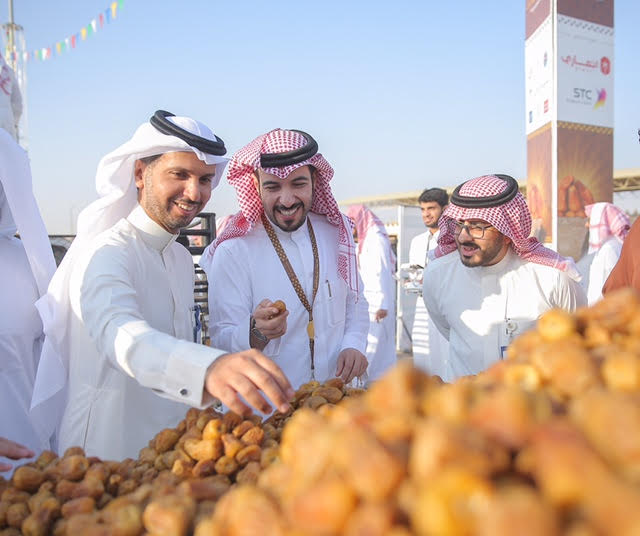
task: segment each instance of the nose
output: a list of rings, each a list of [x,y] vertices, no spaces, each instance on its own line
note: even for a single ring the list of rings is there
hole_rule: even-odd
[[[294,192],[289,189],[285,188],[281,192],[279,201],[284,207],[289,207],[297,202],[296,196],[295,196]]]
[[[187,180],[184,187],[184,196],[191,201],[199,202],[201,198],[201,193],[199,180],[196,178]]]

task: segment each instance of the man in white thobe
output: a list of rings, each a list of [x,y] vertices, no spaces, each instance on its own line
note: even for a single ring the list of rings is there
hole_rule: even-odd
[[[160,111],[138,128],[132,139],[102,159],[98,167],[96,182],[101,197],[79,215],[78,234],[52,282],[41,310],[47,335],[63,360],[62,378],[66,380],[67,397],[59,433],[60,452],[73,445],[83,447],[88,455],[117,460],[135,456],[159,430],[177,425],[190,406],[201,408],[211,404],[215,396],[235,411],[246,413],[249,409],[237,395],[264,412],[272,410],[259,392],[259,388],[285,412],[293,392],[281,371],[259,352],[253,350],[232,354],[198,344],[198,320],[194,302],[194,266],[189,252],[175,241],[181,228],[187,226],[206,204],[226,165],[224,144],[208,127],[194,120]],[[38,373],[44,381],[56,378],[55,363],[45,363],[44,358]],[[43,384],[34,405],[52,395]]]
[[[626,213],[611,203],[602,202],[585,206],[585,211],[589,219],[587,225],[589,229],[589,245],[588,254],[593,256],[589,267],[587,295],[589,305],[593,305],[602,298],[602,289],[609,275],[619,259],[623,243],[630,229],[630,220]]]
[[[421,210],[422,219],[428,230],[413,238],[410,244],[409,261],[412,266],[419,270],[424,270],[429,262],[429,252],[436,250],[439,233],[438,222],[443,211],[448,203],[448,193],[442,188],[431,188],[423,191],[418,200]],[[416,301],[414,319],[412,329],[412,352],[414,365],[431,374],[435,374],[436,369],[431,363],[434,358],[438,363],[444,355],[448,354],[448,342],[439,332],[428,313],[421,292]]]
[[[0,294],[0,389],[0,438],[8,438],[29,448],[34,454],[50,448],[49,438],[39,427],[30,414],[30,405],[35,377],[44,336],[42,324],[35,303],[44,294],[55,269],[55,262],[44,224],[32,191],[32,182],[27,154],[14,140],[8,132],[0,129]],[[15,465],[0,449],[0,470],[7,470]],[[20,239],[14,237],[17,230],[20,235]]]
[[[390,240],[383,223],[371,210],[363,205],[351,205],[346,214],[354,222],[356,235],[358,242],[358,265],[364,288],[364,295],[369,305],[369,331],[367,341],[366,355],[368,362],[367,374],[369,382],[376,380],[397,362],[395,339],[395,300],[396,284],[393,276],[396,268],[396,258],[391,246]]]
[[[531,228],[531,214],[514,178],[506,175],[489,175],[472,179],[457,187],[451,197],[450,203],[441,218],[439,246],[435,253],[436,259],[429,263],[424,280],[424,295],[427,308],[437,327],[450,342],[449,358],[440,363],[438,375],[446,381],[452,381],[461,376],[477,374],[505,356],[506,349],[514,337],[533,327],[539,315],[556,306],[570,312],[586,304],[586,297],[578,282],[580,276],[572,260],[561,256],[545,247],[529,235]]]
[[[295,388],[312,379],[322,381],[338,376],[347,382],[366,373],[367,362],[365,355],[368,327],[368,307],[362,293],[362,283],[358,274],[354,242],[349,221],[339,210],[329,185],[334,170],[318,151],[318,145],[312,137],[299,131],[275,129],[257,138],[233,156],[229,166],[228,180],[236,189],[241,211],[232,218],[214,244],[205,250],[200,262],[209,279],[210,328],[212,344],[229,351],[248,346],[260,349],[282,368]],[[278,300],[284,301],[287,310],[281,313],[273,304]]]

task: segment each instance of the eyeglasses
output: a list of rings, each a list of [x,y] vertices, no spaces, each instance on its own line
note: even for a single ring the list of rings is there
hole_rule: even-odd
[[[463,229],[474,239],[483,239],[487,229],[493,228],[493,225],[484,226],[476,224],[465,224],[457,221],[453,221],[454,225],[453,232],[456,237],[460,235]]]

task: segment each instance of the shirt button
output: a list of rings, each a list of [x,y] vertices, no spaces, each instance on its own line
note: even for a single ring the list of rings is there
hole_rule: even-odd
[[[188,391],[186,388],[182,388],[180,391],[180,394],[183,396],[187,396],[189,392]]]

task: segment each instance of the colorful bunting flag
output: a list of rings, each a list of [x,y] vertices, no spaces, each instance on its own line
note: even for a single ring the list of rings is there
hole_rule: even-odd
[[[56,55],[60,55],[64,52],[76,48],[76,44],[81,40],[83,41],[90,37],[104,27],[105,21],[108,24],[117,17],[118,11],[122,9],[123,4],[123,0],[113,0],[110,4],[104,11],[100,13],[78,32],[71,35],[60,41],[55,42],[52,46],[35,49],[32,53],[24,52],[24,61],[31,57],[36,60],[44,61],[52,58],[54,48],[56,52]]]

